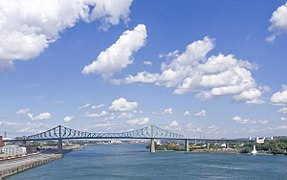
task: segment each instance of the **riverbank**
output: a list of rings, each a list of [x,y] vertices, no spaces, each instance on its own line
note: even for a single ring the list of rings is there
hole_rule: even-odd
[[[0,179],[2,179],[5,177],[27,170],[47,163],[58,159],[63,157],[63,154],[43,154],[41,153],[35,156],[22,158],[6,161],[1,162],[0,167]]]

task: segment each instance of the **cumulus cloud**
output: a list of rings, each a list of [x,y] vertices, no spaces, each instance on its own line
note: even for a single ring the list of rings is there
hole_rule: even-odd
[[[283,113],[286,114],[287,112],[287,107],[285,107],[278,110],[279,113]]]
[[[181,129],[179,124],[176,120],[172,120],[168,125],[166,128],[167,129],[178,131],[182,130]]]
[[[287,1],[285,4],[277,8],[278,9],[274,11],[269,21],[270,21],[271,24],[268,29],[272,34],[266,39],[269,42],[273,42],[276,38],[278,36],[284,33],[287,33]]]
[[[282,130],[287,129],[287,125],[279,125],[281,126],[274,127],[270,127],[267,129],[274,130]]]
[[[26,108],[24,109],[20,109],[15,113],[18,114],[27,114],[30,110],[30,108]]]
[[[104,104],[101,104],[97,105],[93,105],[92,104],[91,109],[97,109],[101,108],[105,106]]]
[[[207,111],[205,110],[201,110],[201,111],[195,114],[195,116],[201,117],[205,117],[207,115]]]
[[[281,117],[280,120],[283,121],[287,121],[287,118],[285,117]]]
[[[105,111],[100,112],[102,113],[87,113],[86,112],[85,117],[90,118],[95,118],[107,116],[109,115],[109,113]]]
[[[84,109],[90,107],[92,105],[90,103],[86,103],[86,104],[79,106],[79,109]]]
[[[185,111],[183,115],[184,117],[188,117],[192,115],[191,114],[189,111]]]
[[[172,120],[174,121],[170,121],[172,122],[168,125],[173,126],[178,126],[179,125],[177,121],[176,120]]]
[[[82,73],[87,74],[91,73],[100,74],[106,79],[111,77],[115,73],[120,71],[128,66],[128,65],[133,63],[133,59],[132,57],[133,53],[137,51],[144,46],[145,41],[147,36],[146,28],[144,24],[139,24],[132,30],[128,30],[123,33],[115,43],[104,51],[102,51],[96,59],[90,64],[84,67]]]
[[[165,56],[160,56],[166,58],[168,61],[161,64],[161,73],[152,73],[144,71],[138,73],[134,76],[130,75],[122,80],[117,80],[117,83],[133,83],[137,82],[146,83],[152,83],[159,86],[171,87],[175,87],[174,93],[179,94],[196,93],[196,96],[202,99],[208,99],[217,96],[232,95],[234,100],[239,101],[244,101],[251,104],[260,104],[264,102],[261,97],[263,90],[259,87],[258,87],[255,80],[252,76],[251,70],[257,69],[256,65],[250,63],[249,61],[237,59],[234,55],[225,55],[221,54],[213,56],[206,57],[209,52],[214,48],[214,39],[205,36],[202,40],[195,41],[187,46],[185,52],[181,53],[177,50],[170,53]]]
[[[259,120],[258,123],[264,125],[270,122],[267,120]]]
[[[31,113],[27,113],[27,117],[31,120],[45,120],[51,118],[52,115],[48,112],[43,112],[45,113],[40,113],[40,114],[36,116]]]
[[[165,109],[160,112],[153,112],[153,114],[160,115],[164,115],[173,114],[173,112],[172,108],[167,108]]]
[[[143,125],[149,122],[151,120],[147,117],[143,117],[145,118],[138,118],[130,120],[127,121],[127,124],[134,125]]]
[[[43,120],[51,118],[52,114],[51,116],[51,113],[47,112],[41,113],[40,114],[35,116],[33,113],[31,113],[29,108],[24,108],[26,109],[21,109],[16,112],[16,114],[22,115],[26,115],[30,120]]]
[[[231,119],[234,121],[240,124],[252,124],[256,123],[256,121],[252,121],[249,119],[245,119],[239,116],[235,116]]]
[[[138,103],[136,102],[130,102],[128,101],[124,98],[121,98],[117,99],[113,101],[111,106],[109,108],[110,111],[129,111],[133,110],[138,107]]]
[[[77,21],[82,20],[85,22],[91,22],[98,19],[101,20],[103,29],[107,29],[111,25],[116,25],[122,20],[126,22],[130,19],[128,17],[130,12],[129,8],[133,0],[103,0],[76,0],[72,1],[68,0],[45,0],[41,1],[35,0],[10,0],[8,1],[0,1],[0,71],[5,71],[9,69],[13,66],[15,60],[21,60],[25,61],[36,57],[53,42],[55,42],[59,37],[61,32],[68,28],[73,27]]]
[[[69,122],[74,119],[74,116],[65,116],[63,120],[66,122]]]
[[[285,85],[281,86],[283,87],[283,91],[280,92],[280,91],[273,94],[271,98],[271,101],[272,103],[281,105],[282,104],[286,104],[287,102],[287,89]]]

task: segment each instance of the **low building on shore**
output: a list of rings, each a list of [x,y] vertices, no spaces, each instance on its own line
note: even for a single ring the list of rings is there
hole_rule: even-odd
[[[256,137],[256,143],[261,144],[263,144],[265,141],[265,137]]]
[[[0,147],[0,158],[13,157],[21,156],[27,154],[26,149],[26,147],[21,147],[17,145],[5,145],[7,146]]]

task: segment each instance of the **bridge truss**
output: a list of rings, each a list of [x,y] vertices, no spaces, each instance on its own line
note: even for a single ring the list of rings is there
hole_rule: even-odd
[[[24,139],[27,140],[33,141],[42,140],[73,139],[181,139],[185,137],[183,135],[171,132],[168,131],[152,125],[137,130],[118,133],[93,133],[80,131],[73,129],[60,125],[58,126],[43,132],[33,135],[25,137]]]

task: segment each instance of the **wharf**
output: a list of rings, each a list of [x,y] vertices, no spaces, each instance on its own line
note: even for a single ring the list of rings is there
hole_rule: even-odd
[[[13,175],[15,174],[41,165],[58,159],[63,157],[63,154],[43,154],[42,153],[35,155],[31,156],[27,156],[22,158],[18,158],[11,160],[4,161],[0,161],[0,180],[7,176]]]

